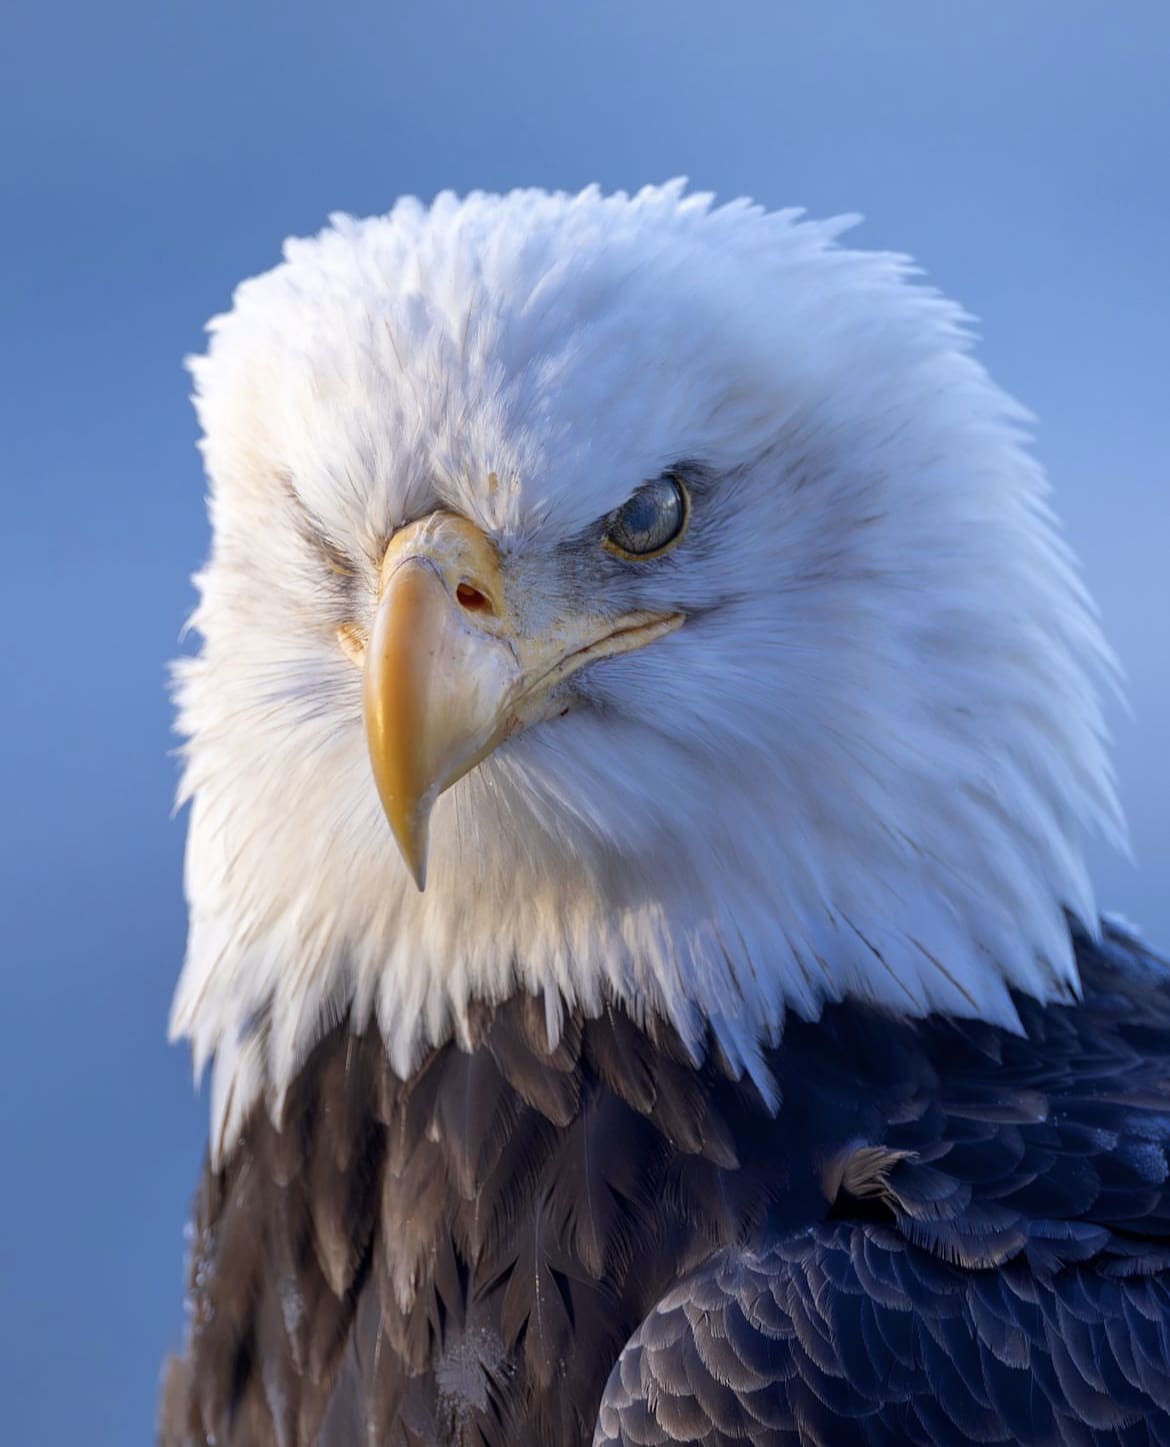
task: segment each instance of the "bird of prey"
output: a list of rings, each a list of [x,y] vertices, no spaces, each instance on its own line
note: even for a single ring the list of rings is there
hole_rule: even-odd
[[[1084,859],[1088,837],[1123,838],[1101,713],[1117,674],[1027,445],[1027,419],[973,359],[966,317],[895,256],[849,248],[846,217],[823,224],[669,186],[637,193],[443,195],[287,245],[282,265],[241,287],[193,368],[214,535],[193,622],[202,647],[177,667],[191,933],[171,1026],[212,1069],[210,1145],[194,1212],[186,1346],[167,1368],[159,1434],[164,1447],[572,1447],[576,1444],[1170,1444],[1170,974],[1130,927],[1099,917]]]

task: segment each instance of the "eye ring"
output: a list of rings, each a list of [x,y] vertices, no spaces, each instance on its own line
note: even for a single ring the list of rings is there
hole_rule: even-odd
[[[676,473],[667,473],[641,487],[606,519],[602,546],[613,555],[631,562],[647,562],[662,556],[680,543],[688,530],[691,512],[690,490]]]

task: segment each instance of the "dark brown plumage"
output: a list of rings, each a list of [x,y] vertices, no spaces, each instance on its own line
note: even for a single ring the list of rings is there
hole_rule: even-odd
[[[323,1039],[298,1077],[278,1131],[258,1109],[221,1172],[205,1171],[196,1207],[188,1345],[167,1371],[160,1436],[163,1447],[338,1447],[351,1444],[777,1443],[1170,1443],[1170,976],[1131,939],[1112,930],[1100,947],[1077,941],[1086,999],[1073,1007],[1018,1000],[1027,1038],[971,1021],[897,1022],[853,1003],[831,1007],[815,1025],[793,1020],[771,1062],[783,1095],[777,1115],[712,1052],[697,1065],[658,1021],[641,1030],[622,1013],[570,1018],[556,1049],[547,1048],[543,1007],[523,996],[481,1012],[472,1051],[449,1044],[432,1052],[409,1081],[393,1076],[376,1031],[357,1037],[344,1022]]]

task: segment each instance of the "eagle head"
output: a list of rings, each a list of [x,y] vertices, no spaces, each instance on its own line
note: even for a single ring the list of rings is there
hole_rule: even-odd
[[[396,1069],[405,1074],[429,1043],[466,1034],[472,1000],[543,994],[551,1036],[566,1005],[664,1015],[696,1052],[710,1040],[768,1090],[760,1048],[778,1038],[786,1009],[813,1017],[825,1001],[852,993],[908,1016],[936,1010],[1012,1023],[1011,988],[1049,997],[1076,988],[1066,914],[1095,919],[1082,849],[1085,828],[1120,834],[1098,696],[1113,666],[1046,505],[1044,476],[1023,445],[1023,415],[972,359],[961,311],[912,278],[905,258],[841,246],[849,217],[821,224],[739,202],[718,208],[678,183],[629,195],[444,195],[361,223],[339,215],[317,239],[287,243],[283,264],[242,286],[193,367],[214,534],[193,622],[203,644],[176,667],[189,831],[190,940],[172,1026],[216,1062],[213,1108],[223,1142],[261,1091],[276,1107],[305,1051],[332,1020],[377,1021]]]

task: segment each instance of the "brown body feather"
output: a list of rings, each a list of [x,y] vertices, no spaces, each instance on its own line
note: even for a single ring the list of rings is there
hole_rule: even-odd
[[[190,1284],[194,1307],[186,1360],[170,1366],[162,1439],[167,1443],[302,1444],[335,1440],[323,1426],[332,1410],[341,1443],[358,1420],[361,1441],[491,1443],[588,1441],[606,1377],[625,1339],[686,1264],[718,1245],[749,1239],[784,1184],[778,1159],[738,1160],[730,1118],[772,1123],[757,1093],[710,1062],[696,1070],[669,1029],[639,1030],[616,1011],[594,1020],[571,1017],[556,1050],[547,1046],[543,1009],[521,996],[483,1016],[473,1052],[450,1043],[432,1052],[409,1081],[394,1076],[376,1030],[358,1037],[343,1022],[318,1044],[286,1104],[282,1131],[258,1108],[222,1172],[205,1171],[198,1204]],[[714,1214],[702,1205],[713,1190],[720,1200]],[[358,1409],[333,1404],[357,1393]]]

